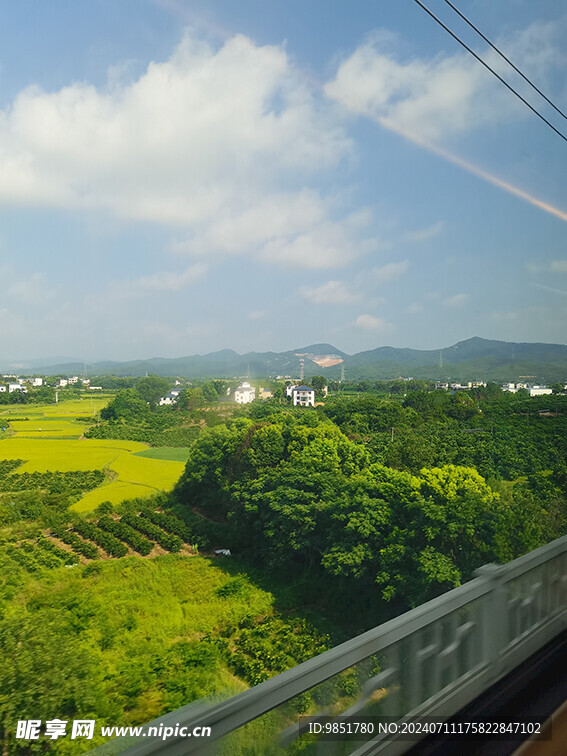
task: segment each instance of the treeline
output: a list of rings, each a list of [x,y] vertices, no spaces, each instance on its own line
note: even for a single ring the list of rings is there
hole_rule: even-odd
[[[215,383],[221,391],[225,381],[210,381],[198,387],[186,388],[180,391],[177,400],[173,406],[159,406],[159,399],[167,394],[169,387],[169,382],[156,376],[149,376],[138,380],[134,388],[120,390],[108,405],[100,413],[100,422],[88,429],[85,433],[86,438],[128,440],[144,442],[154,446],[177,447],[188,447],[198,436],[201,423],[211,426],[222,423],[219,411],[203,406],[218,399]],[[233,412],[241,409],[230,406],[229,411]]]
[[[3,392],[0,393],[0,405],[22,405],[42,403],[55,403],[55,389],[47,386],[37,388],[29,387],[26,393],[21,391]]]

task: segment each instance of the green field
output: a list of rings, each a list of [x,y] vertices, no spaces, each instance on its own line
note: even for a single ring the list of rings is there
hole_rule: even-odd
[[[185,463],[189,459],[190,453],[190,449],[186,447],[154,447],[135,453],[135,456],[153,459],[176,461]]]
[[[17,469],[16,473],[103,469],[109,472],[108,482],[89,492],[72,506],[79,511],[91,511],[104,500],[116,504],[127,498],[151,496],[157,492],[170,490],[182,473],[188,455],[186,449],[162,450],[148,450],[147,445],[140,442],[82,438],[83,433],[89,426],[88,420],[108,402],[108,396],[97,396],[50,405],[15,406],[0,412],[0,425],[9,420],[13,434],[0,437],[0,459],[22,459],[26,462]],[[18,418],[10,421],[10,417]]]

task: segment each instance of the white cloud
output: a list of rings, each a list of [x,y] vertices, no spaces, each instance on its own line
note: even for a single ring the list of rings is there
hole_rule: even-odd
[[[361,314],[356,319],[355,323],[357,327],[365,330],[382,331],[387,330],[392,326],[383,318],[374,316],[367,314]]]
[[[75,83],[51,94],[35,87],[22,91],[8,109],[0,112],[0,204],[106,210],[116,217],[154,222],[178,229],[177,251],[196,255],[245,254],[267,261],[289,260],[294,265],[317,268],[341,266],[377,243],[363,236],[371,218],[342,212],[336,201],[309,187],[310,180],[336,167],[353,149],[335,108],[311,89],[280,46],[258,46],[242,35],[232,36],[217,50],[199,40],[190,30],[168,60],[151,63],[137,80],[123,82],[114,69],[109,71],[109,86],[101,90],[87,83]]]
[[[313,269],[332,268],[340,267],[350,262],[363,252],[369,251],[367,241],[358,243],[348,227],[329,220],[316,225],[312,229],[294,236],[285,236],[270,240],[261,248],[257,256],[261,261],[272,262],[292,267],[300,267]]]
[[[184,289],[202,279],[205,275],[208,269],[207,265],[201,263],[197,263],[189,267],[185,270],[179,273],[167,272],[159,272],[154,274],[120,282],[113,282],[110,287],[112,292],[121,296],[136,296],[145,294],[149,292],[175,292]]]
[[[5,296],[11,298],[16,305],[29,307],[34,305],[38,306],[45,305],[53,300],[56,294],[55,290],[48,282],[45,275],[39,272],[22,276],[15,273],[9,265],[5,265],[0,268],[0,278],[3,282]]]
[[[424,308],[422,304],[418,302],[414,302],[409,306],[407,310],[408,314],[418,314],[422,312],[423,312]]]
[[[264,310],[253,310],[255,311],[250,311],[248,314],[248,319],[253,320],[260,320],[264,319],[266,315],[266,311]]]
[[[427,59],[413,58],[404,62],[391,52],[395,38],[377,31],[340,65],[334,80],[328,83],[325,88],[327,95],[355,113],[367,115],[380,121],[392,128],[428,141],[440,141],[450,136],[463,133],[483,125],[526,115],[528,111],[468,53],[459,53],[451,56],[440,55]],[[505,51],[542,79],[552,66],[560,70],[566,61],[560,45],[561,34],[556,24],[536,23],[507,40],[498,40]],[[491,66],[501,70],[503,64],[495,52],[489,51],[484,56]]]
[[[409,242],[416,243],[422,243],[438,236],[445,229],[445,223],[440,220],[431,226],[426,228],[408,232],[404,235],[404,239]]]
[[[300,292],[305,299],[316,304],[345,304],[357,301],[361,297],[356,293],[351,291],[347,285],[340,281],[329,281],[317,287],[301,287]]]
[[[370,285],[381,285],[397,279],[406,273],[409,267],[409,263],[406,259],[405,261],[388,263],[380,267],[375,267],[361,275],[361,280]]]
[[[567,260],[555,260],[550,263],[550,271],[558,273],[567,273]]]
[[[465,293],[459,293],[443,300],[442,303],[445,306],[451,308],[457,308],[463,306],[469,299],[469,295]]]

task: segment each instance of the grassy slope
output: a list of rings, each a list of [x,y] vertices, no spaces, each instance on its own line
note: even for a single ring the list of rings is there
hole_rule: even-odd
[[[52,610],[57,610],[58,621],[76,628],[75,644],[96,661],[102,683],[100,704],[108,697],[115,697],[118,708],[123,709],[124,723],[141,723],[191,700],[191,693],[183,690],[184,669],[172,670],[163,675],[163,658],[176,644],[187,642],[195,644],[207,633],[216,636],[247,618],[262,617],[272,612],[273,596],[246,581],[245,595],[220,597],[216,591],[233,576],[224,570],[221,561],[168,555],[151,560],[129,557],[97,564],[94,571],[79,567],[72,569],[60,568],[43,572],[37,577],[24,576],[24,583],[5,607],[6,622],[27,619],[30,626],[45,626]],[[233,676],[220,661],[220,667],[212,667],[213,677],[207,677],[206,663],[195,671],[195,694],[231,694],[245,688],[245,684]],[[45,679],[54,680],[65,671],[66,659],[61,660],[61,669],[57,669],[58,657],[53,657]],[[11,661],[15,670],[25,663],[25,650]],[[40,674],[35,695],[39,704],[44,696]],[[48,649],[35,648],[40,659]],[[21,691],[21,681],[16,681],[15,696]]]

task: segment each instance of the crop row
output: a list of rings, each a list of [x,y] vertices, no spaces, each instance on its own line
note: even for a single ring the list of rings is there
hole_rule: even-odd
[[[121,517],[121,522],[131,527],[147,536],[158,543],[165,549],[171,552],[179,552],[184,542],[179,536],[167,533],[162,529],[144,517],[140,517],[132,514],[126,514]]]
[[[149,555],[155,544],[138,533],[135,529],[124,523],[116,521],[107,515],[99,518],[98,527],[105,531],[110,533],[131,546],[132,548],[143,556]]]
[[[30,552],[20,547],[9,546],[6,550],[6,552],[10,557],[12,559],[23,567],[28,571],[33,572],[39,570],[39,565]]]
[[[51,534],[59,539],[71,547],[73,551],[84,556],[89,559],[98,559],[100,555],[97,547],[80,539],[76,534],[71,532],[64,527],[51,527]]]
[[[37,537],[37,545],[44,553],[56,558],[65,564],[73,565],[79,563],[79,558],[76,554],[68,552],[60,548],[48,538],[41,534]]]
[[[174,516],[147,509],[143,509],[140,513],[140,516],[147,519],[167,532],[177,535],[187,544],[191,544],[194,538],[186,524],[181,520]]]
[[[74,528],[80,535],[89,540],[93,541],[111,556],[120,557],[124,556],[128,553],[128,549],[123,543],[108,532],[102,530],[93,524],[83,519],[74,523]]]
[[[75,554],[71,554],[61,549],[41,535],[36,545],[29,542],[24,542],[18,547],[10,546],[7,550],[8,555],[28,571],[33,573],[42,567],[51,569],[59,567],[63,565],[73,565],[78,563],[78,558]]]
[[[80,494],[98,487],[104,480],[104,473],[100,470],[60,472],[62,471],[30,472],[8,475],[9,470],[4,470],[0,467],[0,474],[4,471],[4,477],[0,479],[0,491],[17,491],[39,489],[44,489],[52,493]],[[0,463],[1,466],[6,463]]]

